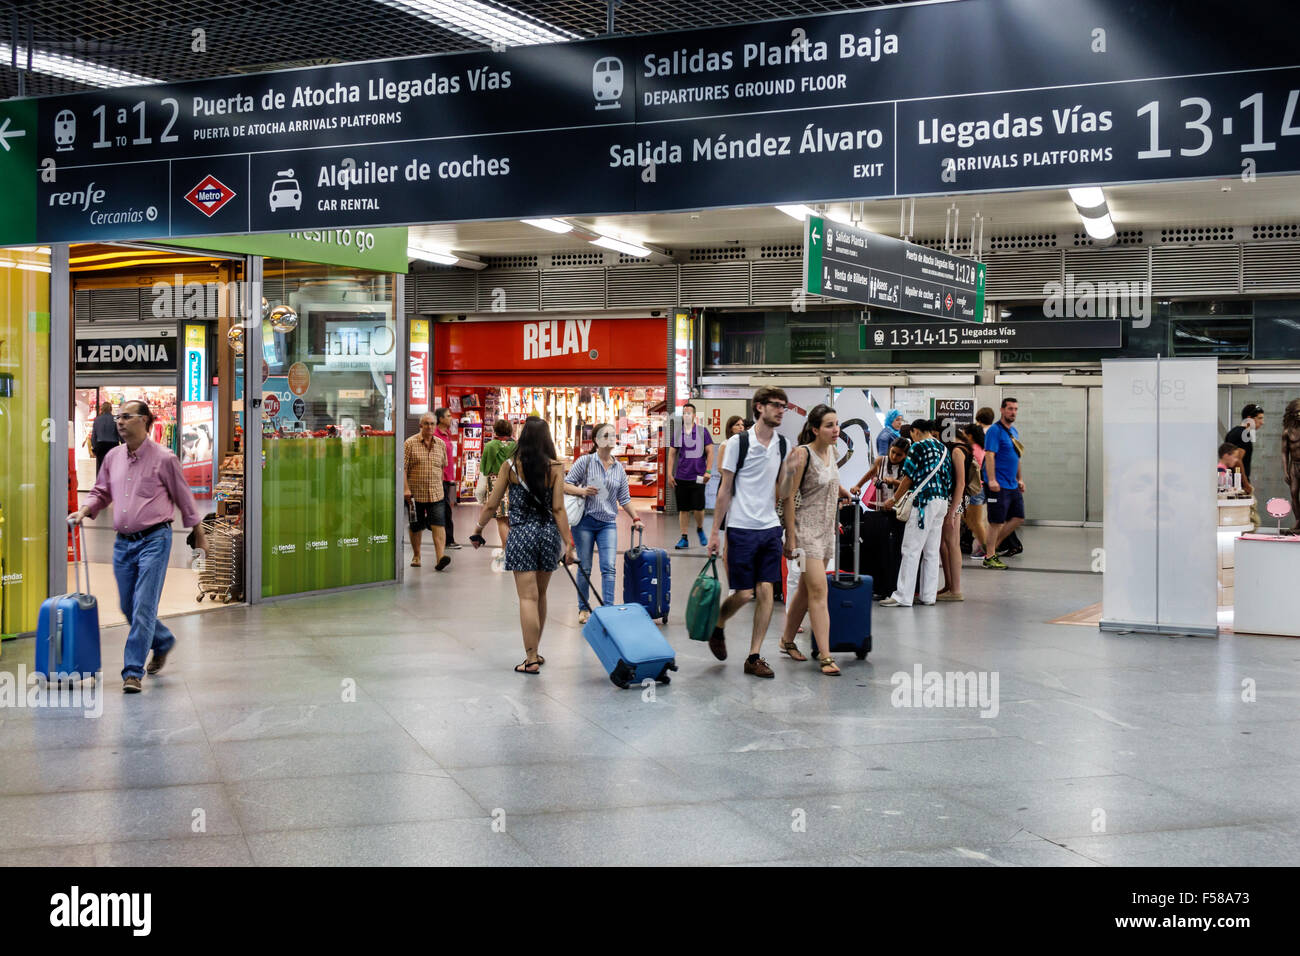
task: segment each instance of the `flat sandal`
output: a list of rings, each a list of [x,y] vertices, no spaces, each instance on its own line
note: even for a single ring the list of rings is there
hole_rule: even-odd
[[[842,672],[833,658],[829,656],[825,658],[817,658],[817,664],[821,667],[823,676],[840,676]],[[831,667],[835,670],[826,670],[827,667]]]
[[[781,652],[788,655],[792,660],[799,661],[806,661],[807,659],[797,647],[797,643],[793,641],[789,642],[781,641],[779,645]]]

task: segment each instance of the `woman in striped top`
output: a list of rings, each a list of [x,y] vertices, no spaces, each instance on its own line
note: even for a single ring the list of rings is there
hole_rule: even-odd
[[[594,549],[598,544],[602,579],[602,600],[605,605],[614,604],[617,545],[617,513],[620,507],[630,516],[634,527],[639,527],[641,522],[632,506],[627,475],[622,465],[612,454],[615,438],[613,425],[602,424],[596,426],[592,434],[595,451],[582,456],[576,461],[565,478],[565,493],[585,497],[583,518],[573,530],[578,560],[584,574],[579,577],[579,623],[585,623],[591,615],[588,601],[590,576]]]

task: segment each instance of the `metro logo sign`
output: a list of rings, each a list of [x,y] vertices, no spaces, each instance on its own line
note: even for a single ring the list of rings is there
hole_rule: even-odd
[[[236,195],[234,191],[209,174],[184,197],[190,203],[210,218]]]

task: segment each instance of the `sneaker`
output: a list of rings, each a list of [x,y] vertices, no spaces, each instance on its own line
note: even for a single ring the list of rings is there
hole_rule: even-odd
[[[969,556],[974,559],[982,559],[987,556],[982,548],[978,548],[973,549]]]
[[[774,672],[767,663],[767,662],[757,655],[750,655],[745,662],[743,668],[745,674],[749,674],[761,678],[774,678]]]
[[[904,606],[896,599],[891,596],[881,601],[879,606],[892,607],[897,607]]]
[[[706,536],[702,529],[697,531],[697,536],[700,547],[707,548],[708,541]]]
[[[677,549],[687,549],[689,546],[689,542],[686,535],[682,535],[674,547]]]
[[[462,549],[462,545],[458,543],[454,542],[448,542],[445,547],[450,550],[458,550]]]
[[[1000,560],[999,556],[995,554],[991,556],[985,557],[982,563],[982,567],[986,569],[1001,570],[1006,570],[1007,566]]]
[[[435,564],[435,571],[443,571],[451,564],[451,558],[445,555]]]
[[[1023,551],[1023,547],[1014,546],[1006,549],[1000,552],[1000,557],[1006,557],[1020,555]]]
[[[146,668],[146,672],[150,675],[154,675],[163,669],[170,652],[170,650],[166,652],[153,651],[150,661]]]
[[[132,676],[123,679],[123,692],[129,694],[142,692],[142,687],[141,678]]]
[[[723,661],[727,659],[727,651],[725,643],[725,633],[722,627],[715,627],[713,633],[708,642],[709,647],[716,659]]]
[[[964,596],[960,593],[948,591],[937,595],[936,601],[951,602],[959,602],[964,601]]]

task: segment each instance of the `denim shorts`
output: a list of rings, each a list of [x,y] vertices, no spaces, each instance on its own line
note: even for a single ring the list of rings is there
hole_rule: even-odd
[[[976,506],[985,505],[987,500],[985,492],[982,487],[979,493],[969,496],[966,502],[967,506]]]

